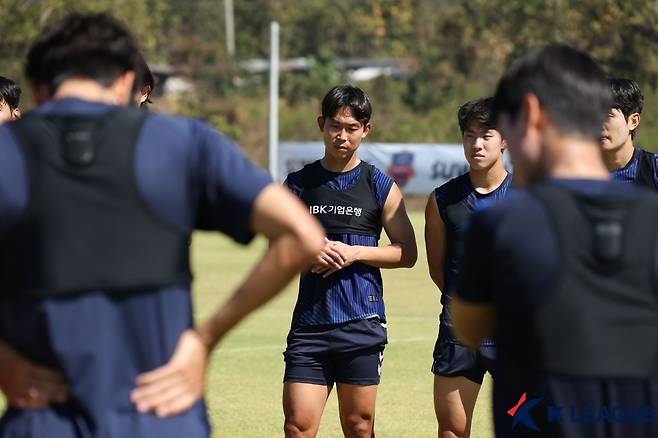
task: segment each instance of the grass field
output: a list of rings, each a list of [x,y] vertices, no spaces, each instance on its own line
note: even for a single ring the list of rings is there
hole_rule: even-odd
[[[377,438],[412,438],[437,437],[432,401],[432,375],[429,371],[437,327],[437,316],[440,309],[438,294],[428,275],[424,247],[422,240],[423,218],[419,211],[410,214],[418,238],[419,260],[413,269],[383,270],[388,321],[389,344],[386,349],[381,384],[379,388],[376,417]],[[287,290],[247,319],[225,339],[213,355],[208,374],[207,401],[215,437],[228,438],[266,438],[282,436],[283,418],[281,404],[284,347],[297,292],[297,281],[293,281]],[[194,286],[195,318],[202,319],[209,315],[237,284],[255,262],[265,247],[264,240],[258,240],[248,247],[242,247],[217,234],[199,233],[193,237],[193,265],[196,278]],[[487,375],[475,411],[471,438],[488,438],[494,436],[490,412],[491,382]],[[320,429],[319,437],[341,437],[336,398],[331,394]],[[0,409],[5,405],[0,398]]]
[[[414,211],[411,215],[418,241],[419,260],[413,269],[387,270],[383,271],[388,322],[389,345],[386,350],[377,405],[376,428],[377,438],[437,437],[432,401],[431,355],[437,328],[437,316],[440,309],[438,294],[428,275],[422,235],[423,225],[422,213]],[[283,365],[282,354],[296,296],[296,280],[283,293],[245,321],[225,339],[213,356],[208,377],[207,399],[215,437],[282,437],[283,418],[281,404]],[[196,318],[205,318],[231,290],[255,262],[265,246],[263,241],[257,241],[247,248],[235,245],[226,239],[213,234],[199,233],[193,238],[193,261],[196,278],[194,289]],[[476,408],[472,433],[473,438],[493,437],[490,409],[491,383],[487,375]],[[341,437],[336,399],[333,393],[327,405],[320,430],[319,437]]]

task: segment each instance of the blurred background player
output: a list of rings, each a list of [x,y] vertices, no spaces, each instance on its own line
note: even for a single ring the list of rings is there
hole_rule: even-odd
[[[631,182],[647,187],[653,190],[658,190],[658,172],[657,167],[658,155],[645,151],[634,145],[634,139],[641,121],[644,98],[639,85],[631,79],[619,78],[612,78],[607,80],[613,95],[613,103],[601,134],[601,141],[603,160],[611,174],[613,179]]]
[[[653,193],[611,179],[600,153],[601,128],[612,105],[611,93],[602,69],[586,54],[563,45],[549,45],[528,51],[507,70],[499,82],[494,100],[499,127],[508,144],[516,175],[529,187],[472,216],[461,265],[460,282],[452,309],[455,333],[465,344],[476,348],[483,339],[494,334],[497,350],[494,386],[494,418],[497,437],[629,437],[658,437],[658,424],[653,411],[658,404],[658,298],[658,222],[658,199]]]
[[[20,118],[21,114],[19,107],[20,102],[21,90],[13,80],[0,76],[0,124],[2,124]]]
[[[488,371],[493,375],[492,367],[495,356],[495,348],[492,339],[485,339],[477,350],[473,350],[457,341],[452,332],[452,324],[449,309],[450,298],[456,289],[459,272],[458,266],[463,234],[470,214],[483,203],[501,199],[506,195],[512,178],[504,168],[503,153],[506,143],[493,122],[493,98],[480,98],[466,103],[460,107],[457,116],[463,140],[464,154],[469,164],[469,172],[453,179],[433,191],[428,200],[425,213],[425,240],[430,276],[441,292],[442,311],[440,317],[439,334],[434,349],[432,371],[434,375],[434,403],[438,426],[438,437],[443,438],[468,437],[475,403],[484,375]]]
[[[325,247],[311,270],[301,275],[298,298],[284,355],[286,363],[283,398],[286,437],[316,437],[323,410],[332,387],[336,384],[341,424],[346,437],[374,437],[375,399],[380,378],[384,347],[387,342],[386,323],[380,268],[413,267],[417,257],[414,232],[406,212],[401,192],[392,179],[380,170],[358,158],[357,149],[371,129],[371,104],[365,92],[358,88],[347,85],[332,88],[322,100],[322,115],[316,119],[325,144],[324,157],[289,175],[285,183],[307,205],[311,212],[323,225],[328,235]],[[378,247],[382,226],[392,244]]]
[[[68,387],[67,399],[53,398],[48,409],[33,410],[24,405],[11,403],[0,422],[0,436],[55,437],[208,437],[210,432],[202,395],[209,352],[233,325],[276,293],[323,248],[323,231],[300,202],[247,160],[231,142],[202,122],[129,109],[135,95],[134,81],[139,55],[136,43],[125,27],[109,16],[72,14],[44,29],[28,51],[26,70],[37,108],[18,121],[0,127],[0,276],[3,286],[0,296],[0,339],[14,351],[36,365],[57,370]],[[272,240],[268,250],[228,301],[207,321],[193,325],[190,291],[189,236],[193,229],[217,230],[246,245],[257,232]],[[45,384],[34,388],[38,399]]]

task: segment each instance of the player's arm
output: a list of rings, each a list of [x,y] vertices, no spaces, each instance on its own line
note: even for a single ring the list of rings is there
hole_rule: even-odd
[[[417,249],[414,231],[406,211],[402,194],[397,185],[393,183],[382,210],[382,225],[391,243],[385,246],[374,247],[353,245],[348,245],[341,242],[327,240],[323,252],[330,256],[330,251],[334,251],[339,255],[331,258],[339,265],[323,271],[321,266],[315,265],[312,272],[322,273],[327,276],[340,269],[348,266],[356,262],[364,263],[375,267],[386,268],[413,267],[417,259]]]
[[[425,211],[425,243],[429,272],[431,278],[438,288],[442,291],[444,286],[444,268],[446,249],[446,231],[445,224],[442,219],[439,212],[436,197],[433,192],[429,197]]]
[[[301,202],[288,190],[276,184],[271,184],[264,189],[255,201],[251,218],[251,227],[254,232],[263,234],[271,241],[271,245],[243,282],[225,303],[208,319],[191,330],[184,332],[170,361],[164,366],[138,376],[137,387],[130,396],[140,412],[154,411],[157,415],[163,417],[175,415],[188,409],[202,396],[208,355],[226,333],[251,312],[266,302],[285,287],[298,272],[308,266],[322,247],[324,234],[320,225],[308,212]]]
[[[471,348],[476,349],[484,339],[493,337],[494,315],[493,307],[489,304],[473,303],[465,301],[456,296],[451,299],[450,307],[450,311],[452,318],[454,335],[465,345]]]
[[[492,299],[492,286],[496,268],[495,263],[497,255],[495,250],[494,237],[496,227],[499,222],[485,212],[476,212],[470,218],[469,224],[464,241],[464,251],[460,259],[459,277],[457,290],[451,300],[450,307],[454,332],[457,338],[464,344],[474,349],[478,347],[483,339],[493,336],[495,317]]]

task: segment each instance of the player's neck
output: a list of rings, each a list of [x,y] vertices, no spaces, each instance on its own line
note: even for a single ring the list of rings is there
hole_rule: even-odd
[[[52,99],[57,100],[68,98],[73,98],[93,102],[115,105],[125,105],[121,98],[112,87],[107,88],[102,86],[95,81],[86,79],[68,79],[61,83],[52,97]]]
[[[320,160],[323,167],[327,170],[331,172],[341,173],[346,172],[353,169],[358,166],[361,161],[356,154],[354,154],[347,158],[339,158],[333,157],[326,155]]]
[[[483,194],[489,193],[497,189],[503,182],[507,176],[507,172],[505,169],[501,159],[501,161],[495,163],[491,168],[485,169],[471,169],[469,172],[469,178],[476,191]]]
[[[599,145],[595,142],[587,140],[568,138],[563,138],[560,145],[554,149],[553,161],[549,163],[548,175],[552,177],[568,179],[597,179],[604,180],[610,178],[609,173],[602,159]]]
[[[626,166],[632,159],[634,152],[634,147],[632,137],[629,136],[626,142],[622,146],[617,149],[611,150],[602,150],[602,157],[605,165],[609,172]]]

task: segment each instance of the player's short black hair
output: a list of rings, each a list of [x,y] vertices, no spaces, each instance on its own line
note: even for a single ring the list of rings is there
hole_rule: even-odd
[[[463,104],[459,109],[457,115],[457,116],[462,136],[472,123],[476,122],[487,129],[496,129],[493,108],[493,97],[488,97],[486,98],[480,98],[469,101]]]
[[[13,80],[0,76],[0,101],[5,101],[11,110],[18,108],[20,101],[21,89]]]
[[[332,88],[324,97],[322,101],[322,115],[325,119],[333,117],[337,114],[340,109],[344,107],[349,108],[355,119],[365,125],[369,122],[372,113],[372,109],[370,101],[366,93],[360,88],[349,85],[340,85]]]
[[[626,120],[634,113],[641,114],[643,107],[644,97],[638,84],[634,80],[625,78],[608,78],[608,84],[612,92],[613,102],[611,107],[620,110]],[[635,129],[630,133],[633,139],[637,130],[637,129]]]
[[[28,51],[25,74],[32,81],[46,84],[52,92],[64,81],[70,78],[84,78],[93,80],[104,86],[108,86],[122,74],[129,70],[136,71],[139,57],[138,45],[129,30],[117,20],[106,14],[85,14],[73,13],[43,29]]]
[[[562,44],[551,44],[531,49],[513,63],[500,79],[494,98],[494,110],[496,120],[502,113],[506,113],[513,119],[517,117],[520,110],[523,97],[530,93],[536,96],[556,127],[565,135],[579,135],[585,138],[599,141],[602,127],[612,104],[612,96],[603,71],[591,57],[583,52]]]

